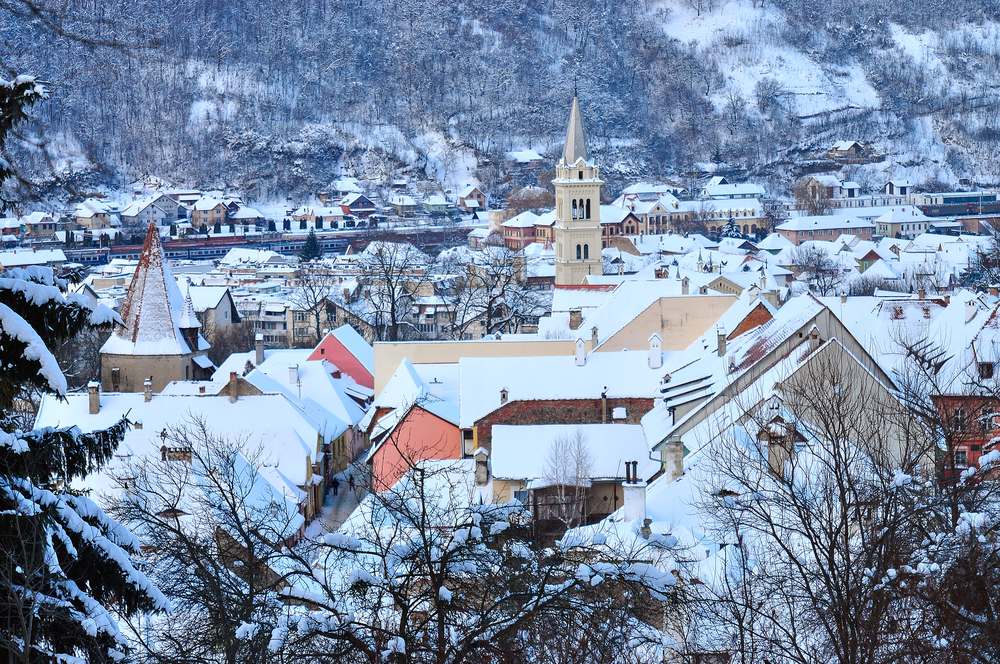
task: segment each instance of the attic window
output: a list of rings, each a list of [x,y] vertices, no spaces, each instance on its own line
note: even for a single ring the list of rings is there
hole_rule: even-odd
[[[994,363],[990,362],[978,362],[978,369],[979,377],[983,379],[988,379],[993,378],[994,374]]]
[[[582,170],[581,169],[578,173],[578,179],[581,180],[583,179],[584,175]]]

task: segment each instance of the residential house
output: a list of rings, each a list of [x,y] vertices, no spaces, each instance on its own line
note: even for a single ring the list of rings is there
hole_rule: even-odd
[[[217,224],[221,225],[227,222],[231,211],[229,205],[222,199],[212,196],[203,196],[194,203],[191,212],[191,224],[193,228],[212,228]]]
[[[464,212],[470,212],[478,210],[485,210],[487,206],[487,198],[484,192],[476,185],[468,184],[459,190],[456,202],[457,207]]]
[[[852,217],[837,215],[815,215],[794,217],[775,227],[776,232],[793,244],[798,245],[805,241],[832,241],[844,234],[852,234],[864,240],[870,240],[875,231],[875,224]]]
[[[110,227],[111,221],[110,206],[103,202],[92,198],[88,198],[78,205],[73,214],[74,220],[77,225],[83,228],[92,229]]]

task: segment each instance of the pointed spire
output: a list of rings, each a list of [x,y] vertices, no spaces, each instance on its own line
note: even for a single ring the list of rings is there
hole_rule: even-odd
[[[167,355],[186,354],[192,350],[179,325],[185,318],[185,302],[165,258],[157,227],[151,223],[148,228],[142,251],[121,310],[122,324],[118,325],[111,336],[102,348],[102,352],[113,354]]]
[[[574,95],[572,102],[563,154],[563,161],[567,164],[573,164],[580,158],[586,160],[587,156],[586,139],[581,115],[579,107],[578,98]]]
[[[177,324],[180,329],[187,329],[200,328],[200,323],[194,309],[190,293],[190,283],[185,296],[184,305],[179,318]]]

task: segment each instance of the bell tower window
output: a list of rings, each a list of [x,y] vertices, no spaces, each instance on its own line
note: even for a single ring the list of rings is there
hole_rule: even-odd
[[[577,200],[573,198],[572,205],[572,218],[577,220],[578,216],[578,209]]]
[[[585,244],[584,246],[583,244],[583,258],[585,259],[589,259],[589,244]]]
[[[576,248],[576,259],[579,260],[581,259],[581,245],[577,243]]]
[[[591,202],[589,198],[588,200],[587,198],[585,207],[586,211],[585,216],[586,219],[591,219]]]

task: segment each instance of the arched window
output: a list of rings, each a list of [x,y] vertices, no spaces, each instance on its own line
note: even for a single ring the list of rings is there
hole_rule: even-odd
[[[578,216],[578,208],[577,201],[575,198],[572,202],[572,218],[577,220]]]
[[[589,259],[589,244],[585,244],[583,247],[583,258],[585,259]]]
[[[591,219],[591,203],[590,199],[586,199],[586,214],[585,218],[587,219]]]
[[[581,259],[581,245],[577,243],[576,248],[576,259]]]

